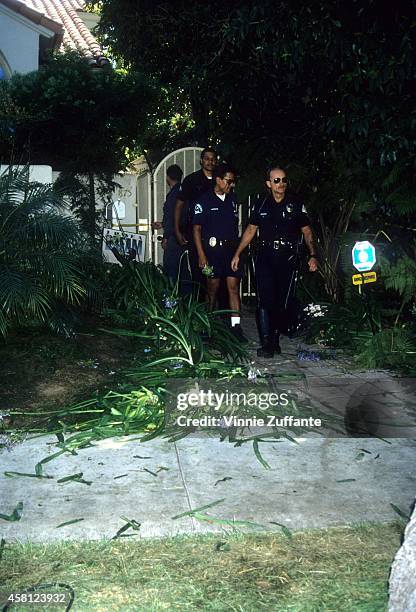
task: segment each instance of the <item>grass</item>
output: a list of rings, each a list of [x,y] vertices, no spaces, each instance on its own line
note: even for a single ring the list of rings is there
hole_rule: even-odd
[[[250,534],[179,536],[173,538],[90,542],[65,542],[50,544],[6,544],[0,566],[3,593],[43,582],[59,582],[69,584],[75,591],[74,611],[95,612],[114,610],[125,612],[153,612],[165,610],[241,611],[256,612],[260,610],[284,612],[379,612],[385,610],[388,596],[387,583],[391,562],[400,544],[402,526],[397,523],[384,524],[363,524],[347,527],[296,532],[289,538],[282,534]]]

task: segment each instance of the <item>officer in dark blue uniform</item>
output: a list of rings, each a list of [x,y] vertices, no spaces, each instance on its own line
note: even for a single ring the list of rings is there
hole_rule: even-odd
[[[225,278],[230,309],[236,312],[231,316],[231,330],[239,340],[245,341],[240,324],[240,299],[239,290],[242,271],[237,265],[234,271],[231,267],[231,261],[238,244],[238,206],[235,195],[232,190],[235,183],[236,172],[229,164],[221,163],[213,171],[214,187],[197,199],[194,205],[193,228],[194,240],[198,256],[198,265],[202,269],[208,266],[212,268],[212,274],[207,279],[207,291],[209,308],[214,308],[221,280]]]
[[[270,191],[269,195],[258,201],[232,260],[232,269],[238,269],[240,254],[248,245],[259,229],[258,252],[255,261],[255,268],[258,304],[257,316],[261,346],[257,353],[260,357],[273,357],[274,353],[280,354],[279,336],[281,331],[287,330],[291,300],[293,296],[298,254],[298,246],[302,235],[309,252],[309,269],[312,273],[317,270],[316,252],[310,222],[302,202],[297,198],[286,193],[288,179],[284,170],[276,165],[268,169],[266,184]]]
[[[200,156],[200,161],[201,169],[189,175],[184,179],[178,192],[174,214],[174,228],[177,242],[179,246],[188,250],[191,272],[193,281],[201,283],[203,280],[198,264],[198,257],[193,238],[192,218],[193,214],[193,207],[196,199],[208,190],[213,190],[213,171],[217,162],[217,154],[214,149],[207,147],[202,150]]]
[[[163,269],[166,275],[176,284],[179,275],[181,282],[181,291],[190,286],[191,279],[186,260],[184,256],[184,249],[177,242],[174,230],[174,212],[178,194],[180,190],[183,171],[178,165],[174,164],[167,168],[166,173],[166,182],[170,188],[163,206],[163,217],[162,222],[156,221],[152,222],[152,229],[164,229],[161,247],[162,246],[163,252]]]

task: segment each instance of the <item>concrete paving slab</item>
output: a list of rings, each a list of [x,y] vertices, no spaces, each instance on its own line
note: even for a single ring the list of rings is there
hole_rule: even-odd
[[[233,528],[197,521],[188,517],[172,521],[173,516],[224,498],[222,503],[206,511],[212,516],[223,519],[252,521],[267,529],[280,529],[271,522],[281,523],[295,529],[327,526],[365,521],[384,521],[396,518],[390,502],[407,512],[415,496],[416,484],[415,470],[416,444],[414,440],[392,440],[390,444],[375,439],[345,440],[303,438],[296,444],[286,441],[261,444],[261,453],[272,469],[266,470],[255,457],[251,443],[244,444],[240,447],[203,435],[182,439],[176,445],[160,439],[145,443],[113,439],[104,441],[91,448],[80,450],[77,456],[65,454],[45,465],[45,474],[55,477],[51,480],[20,477],[6,478],[4,471],[34,472],[35,463],[56,450],[45,438],[27,441],[0,455],[0,512],[9,515],[20,501],[24,503],[21,521],[14,522],[0,521],[0,536],[9,541],[51,541],[63,539],[90,539],[111,538],[125,523],[121,516],[141,522],[140,537],[163,536]],[[92,485],[75,482],[57,483],[58,479],[80,472]],[[84,520],[57,529],[60,524],[80,518]]]
[[[14,471],[33,474],[36,463],[57,450],[55,445],[47,444],[54,438],[46,437],[26,441],[11,450],[0,452],[0,513],[10,514],[20,500],[24,505],[21,521],[7,522],[0,519],[0,537],[7,539],[29,539],[35,541],[49,541],[63,539],[91,539],[110,538],[126,523],[119,518],[123,516],[141,523],[140,534],[146,536],[173,535],[177,533],[190,531],[189,520],[172,521],[171,517],[189,509],[186,491],[182,480],[174,446],[163,440],[152,441],[142,444],[132,437],[131,441],[116,439],[110,439],[99,442],[93,448],[83,449],[76,456],[66,453],[44,465],[44,473],[54,479],[41,479],[16,476],[10,479],[4,475],[4,471]],[[71,481],[59,484],[56,480],[81,472],[90,485]],[[60,524],[80,518],[84,520],[66,527],[56,528]]]
[[[257,461],[250,443],[237,447],[211,439],[202,440],[189,437],[178,442],[179,456],[192,507],[196,508],[223,498],[224,502],[206,511],[212,516],[219,518],[252,521],[259,523],[270,529],[275,529],[271,521],[281,523],[295,529],[322,527],[366,521],[387,521],[396,518],[391,502],[407,512],[414,500],[416,485],[415,463],[416,445],[414,441],[396,439],[389,444],[378,440],[341,440],[309,438],[301,439],[297,445],[288,441],[261,444],[261,453],[272,468],[268,471]],[[202,531],[223,529],[215,524],[200,523],[198,529]]]

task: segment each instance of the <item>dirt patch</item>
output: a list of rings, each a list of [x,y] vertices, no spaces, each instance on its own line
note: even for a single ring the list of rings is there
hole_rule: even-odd
[[[8,338],[6,343],[0,346],[0,363],[4,364],[0,372],[0,412],[18,411],[27,412],[40,412],[59,408],[117,387],[125,379],[124,371],[136,362],[136,343],[130,338],[111,335],[100,331],[92,333],[81,333],[70,339],[56,337],[46,333],[32,332],[18,333]],[[15,426],[21,422],[19,417],[13,419]]]

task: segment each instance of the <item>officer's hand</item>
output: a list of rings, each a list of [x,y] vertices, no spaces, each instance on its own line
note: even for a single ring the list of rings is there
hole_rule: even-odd
[[[318,268],[318,263],[316,258],[315,257],[311,257],[308,262],[309,270],[311,272],[316,272]]]
[[[152,230],[158,230],[162,229],[163,225],[162,222],[156,221],[155,221],[151,223]]]
[[[179,233],[175,235],[177,236],[176,237],[177,241],[180,246],[184,246],[188,244],[188,242],[183,234]]]
[[[162,249],[165,250],[166,250],[167,246],[167,242],[168,242],[166,238],[163,238],[161,244]]]
[[[208,261],[206,255],[204,254],[205,255],[200,255],[198,258],[198,264],[201,269],[208,265]]]
[[[239,260],[239,256],[234,256],[232,260],[231,261],[231,268],[233,272],[236,272],[238,270]]]

